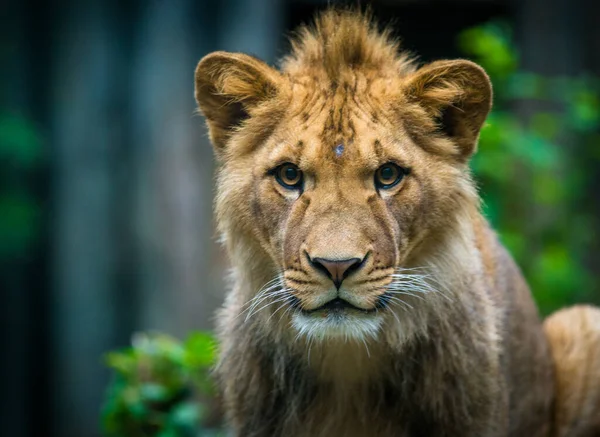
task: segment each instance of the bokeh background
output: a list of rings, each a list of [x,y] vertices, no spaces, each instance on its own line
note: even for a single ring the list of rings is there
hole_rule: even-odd
[[[211,330],[213,310],[223,301],[227,262],[216,240],[211,210],[214,161],[202,119],[194,114],[193,73],[197,60],[212,50],[244,51],[274,64],[287,48],[286,34],[327,4],[314,0],[20,0],[8,0],[0,3],[0,268],[2,337],[0,434],[8,436],[91,437],[101,435],[98,416],[110,375],[101,358],[107,351],[128,345],[133,331],[161,331],[181,338],[191,330]],[[485,202],[484,209],[527,276],[543,315],[563,305],[600,300],[600,5],[596,0],[386,0],[369,2],[382,23],[392,22],[406,49],[417,52],[423,61],[464,56],[484,65],[494,80],[496,107],[481,135],[480,152],[472,163]]]

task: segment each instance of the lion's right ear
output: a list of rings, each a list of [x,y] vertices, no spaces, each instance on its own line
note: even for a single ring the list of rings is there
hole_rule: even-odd
[[[261,103],[276,96],[281,85],[282,77],[280,73],[263,62],[253,57],[244,54],[223,52],[214,52],[204,57],[199,63],[195,72],[195,95],[200,111],[206,118],[212,143],[218,153],[226,144],[228,139],[235,128],[251,115],[252,109],[256,107]]]

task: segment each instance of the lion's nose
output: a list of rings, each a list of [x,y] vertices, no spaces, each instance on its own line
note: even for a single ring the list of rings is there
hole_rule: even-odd
[[[327,275],[333,282],[335,286],[339,289],[343,280],[351,274],[362,267],[364,259],[354,258],[339,260],[333,260],[322,258],[309,259],[311,263],[316,269],[321,271]]]

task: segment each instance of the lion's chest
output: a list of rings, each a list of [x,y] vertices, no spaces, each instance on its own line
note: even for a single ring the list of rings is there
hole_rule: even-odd
[[[402,437],[410,435],[398,422],[398,411],[395,415],[387,406],[382,404],[383,400],[383,394],[379,394],[366,387],[349,387],[340,389],[329,386],[319,391],[307,409],[301,422],[306,425],[301,435],[309,437],[315,436],[374,437]]]

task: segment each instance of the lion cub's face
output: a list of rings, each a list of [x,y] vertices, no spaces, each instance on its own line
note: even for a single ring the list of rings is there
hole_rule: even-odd
[[[486,99],[461,95],[462,103],[436,108],[434,93],[452,78],[455,69],[468,73],[487,86],[486,74],[469,62],[443,63],[429,75],[426,69],[396,77],[380,77],[378,72],[348,72],[334,82],[319,76],[284,76],[251,57],[218,53],[205,58],[197,69],[197,99],[209,123],[212,139],[223,164],[219,173],[217,209],[221,229],[234,244],[252,247],[254,258],[263,256],[278,279],[261,291],[279,299],[281,314],[291,314],[293,327],[312,336],[353,336],[376,335],[387,312],[403,306],[405,296],[425,290],[427,285],[417,272],[406,269],[413,250],[455,216],[461,199],[471,187],[464,163],[473,150],[482,118],[468,112]],[[480,110],[485,118],[489,104],[489,95]],[[444,72],[444,82],[434,82]],[[428,88],[422,83],[433,80]]]
[[[438,202],[432,202],[436,192],[443,193],[448,189],[430,176],[436,172],[452,173],[452,167],[429,156],[416,145],[399,123],[394,126],[385,111],[368,109],[377,104],[371,96],[343,88],[335,93],[298,85],[293,90],[290,109],[267,141],[249,154],[247,162],[253,171],[247,171],[249,200],[257,224],[261,224],[260,237],[283,276],[285,285],[297,308],[294,318],[295,326],[307,330],[311,324],[316,324],[328,333],[346,333],[355,329],[375,329],[380,322],[379,313],[398,297],[391,285],[397,271],[413,246],[424,236],[429,223],[440,213]],[[312,102],[308,108],[294,102]]]

